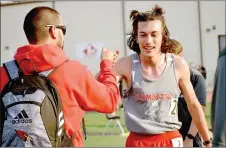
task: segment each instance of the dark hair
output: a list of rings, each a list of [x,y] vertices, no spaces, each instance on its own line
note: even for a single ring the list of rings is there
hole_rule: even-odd
[[[44,25],[51,24],[55,24],[59,23],[59,13],[55,10],[49,7],[43,6],[39,6],[41,7],[36,7],[31,10],[26,16],[24,21],[23,28],[26,36],[29,42],[30,43],[34,43],[34,44],[40,40],[47,38],[49,34],[48,33],[49,28]]]
[[[199,65],[198,64],[197,69],[202,75],[206,80],[207,77],[207,72],[206,68],[202,65]]]
[[[168,30],[166,25],[164,16],[162,15],[165,13],[162,8],[157,5],[151,10],[153,11],[140,12],[136,10],[132,10],[130,15],[130,19],[132,22],[132,26],[133,28],[131,34],[130,32],[130,36],[127,41],[127,44],[130,49],[139,54],[140,53],[140,49],[138,43],[136,42],[136,38],[138,34],[138,24],[139,22],[143,22],[151,20],[159,20],[162,22],[163,32],[163,38],[161,48],[161,52],[166,53],[167,53],[168,49],[169,49],[169,45],[168,45],[170,34]]]

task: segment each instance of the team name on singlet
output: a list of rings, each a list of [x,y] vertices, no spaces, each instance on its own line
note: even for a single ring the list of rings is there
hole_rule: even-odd
[[[154,100],[168,100],[172,99],[172,94],[143,94],[134,92],[134,96],[135,96],[137,100],[143,101]]]

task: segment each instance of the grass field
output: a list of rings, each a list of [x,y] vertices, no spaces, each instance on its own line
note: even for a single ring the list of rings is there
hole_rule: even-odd
[[[116,122],[112,122],[112,124],[107,130],[106,136],[105,134],[103,137],[102,133],[104,132],[104,129],[108,121],[105,116],[104,114],[103,114],[91,112],[90,113],[86,113],[85,117],[87,133],[87,138],[88,139],[84,140],[86,148],[87,147],[124,147],[127,136],[125,135],[120,135],[121,132],[120,131],[119,127],[114,127],[115,123]],[[210,103],[207,103],[206,110],[206,118],[209,128],[210,126]],[[123,118],[122,119],[121,117],[120,121],[126,133],[128,133],[128,131],[125,126]],[[121,115],[123,117],[123,111],[119,111],[118,110],[117,115]]]

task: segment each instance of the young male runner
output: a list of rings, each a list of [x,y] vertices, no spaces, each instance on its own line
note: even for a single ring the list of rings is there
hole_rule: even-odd
[[[188,65],[182,57],[173,55],[167,53],[169,41],[169,31],[167,30],[163,9],[157,6],[151,11],[144,12],[132,11],[130,17],[133,21],[132,26],[132,32],[130,37],[127,42],[130,49],[136,52],[135,54],[119,59],[114,66],[115,72],[119,80],[125,79],[128,92],[128,96],[124,103],[125,118],[126,126],[130,132],[125,145],[130,147],[137,146],[141,147],[146,146],[154,147],[158,146],[165,147],[171,146],[178,147],[183,145],[183,140],[179,131],[181,124],[178,119],[178,114],[177,110],[178,98],[181,92],[182,92],[188,107],[188,109],[203,139],[206,143],[207,147],[211,146],[211,143],[207,125],[203,111],[200,104],[197,99],[194,90],[190,81],[190,73]]]

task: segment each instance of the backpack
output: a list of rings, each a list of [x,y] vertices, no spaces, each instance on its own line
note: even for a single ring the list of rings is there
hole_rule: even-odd
[[[1,147],[57,147],[66,146],[68,147],[73,146],[72,143],[73,138],[71,139],[67,136],[64,127],[64,116],[62,111],[62,107],[61,100],[55,86],[52,82],[48,77],[50,72],[52,72],[56,69],[54,69],[40,73],[37,73],[34,67],[34,72],[30,75],[24,75],[21,69],[16,61],[13,60],[3,64],[4,67],[10,79],[3,89],[0,100],[1,108],[1,134]],[[29,61],[32,62],[28,59],[24,59]]]

